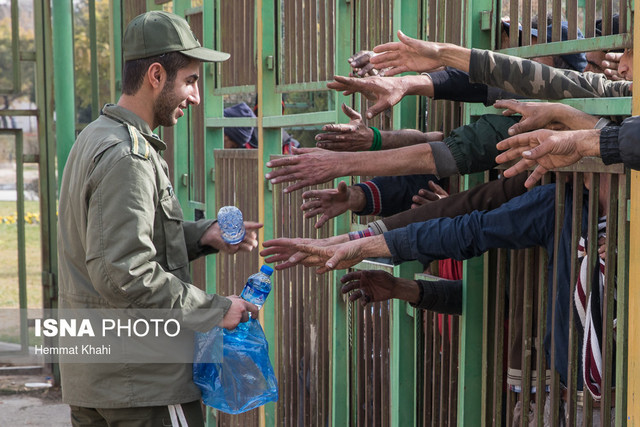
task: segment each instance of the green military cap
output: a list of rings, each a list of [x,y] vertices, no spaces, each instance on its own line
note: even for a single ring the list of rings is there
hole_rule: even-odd
[[[180,52],[185,55],[206,62],[219,62],[227,60],[230,56],[229,54],[202,47],[194,35],[185,19],[177,15],[162,11],[150,11],[134,18],[128,25],[124,33],[123,48],[125,61],[156,56],[171,52]]]

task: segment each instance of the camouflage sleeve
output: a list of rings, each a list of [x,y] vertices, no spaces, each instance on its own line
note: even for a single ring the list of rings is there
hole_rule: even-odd
[[[529,98],[546,99],[609,97],[631,96],[631,81],[615,81],[607,80],[603,74],[593,73],[580,73],[570,70],[562,70],[551,67],[529,60],[485,50],[472,49],[469,72],[471,81],[497,87]]]

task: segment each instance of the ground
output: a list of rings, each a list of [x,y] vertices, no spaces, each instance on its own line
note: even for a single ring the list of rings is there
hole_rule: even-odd
[[[45,377],[40,375],[34,376],[21,375],[19,376],[0,376],[0,426],[27,426],[66,427],[70,425],[69,406],[61,403],[61,393],[59,387],[43,388],[28,388],[24,384],[33,383],[41,383],[46,381]]]

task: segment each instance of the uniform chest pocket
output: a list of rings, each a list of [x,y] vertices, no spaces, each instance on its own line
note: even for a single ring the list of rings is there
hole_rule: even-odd
[[[162,213],[162,228],[164,232],[166,251],[166,263],[169,270],[176,270],[188,265],[188,256],[182,223],[183,223],[183,217],[182,210],[179,203],[175,197],[169,197],[160,201]]]

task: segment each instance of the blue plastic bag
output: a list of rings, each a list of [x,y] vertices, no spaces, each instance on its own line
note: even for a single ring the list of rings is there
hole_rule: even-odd
[[[274,371],[268,355],[268,344],[259,321],[254,318],[232,330],[217,327],[206,333],[196,333],[193,372],[193,380],[202,392],[202,399],[206,405],[230,414],[242,413],[278,399],[278,386]],[[219,342],[223,341],[221,362]]]

